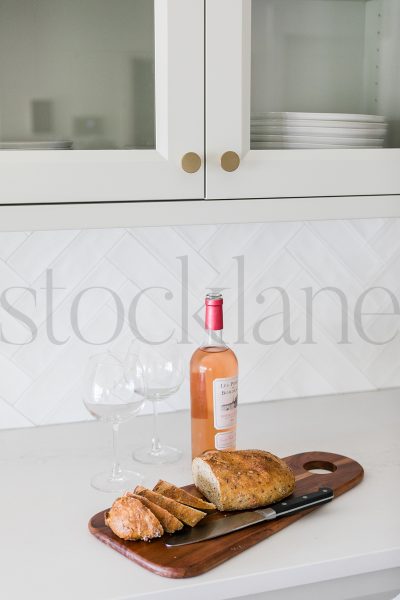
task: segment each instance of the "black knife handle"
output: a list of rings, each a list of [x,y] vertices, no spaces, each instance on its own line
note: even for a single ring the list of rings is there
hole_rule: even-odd
[[[291,497],[270,506],[276,513],[277,516],[281,516],[315,505],[322,504],[328,502],[334,498],[334,492],[328,487],[321,487],[317,492],[305,493],[304,495]]]

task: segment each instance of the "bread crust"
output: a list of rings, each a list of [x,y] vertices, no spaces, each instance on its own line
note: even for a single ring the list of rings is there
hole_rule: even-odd
[[[193,527],[203,518],[206,516],[206,513],[184,505],[172,499],[167,498],[156,492],[138,485],[134,491],[138,495],[146,497],[152,502],[165,509],[184,523]]]
[[[132,492],[127,492],[126,494],[138,500],[152,512],[160,522],[165,532],[169,533],[173,533],[183,528],[183,523],[168,511],[160,506],[152,502],[148,498],[139,495]]]
[[[207,502],[174,485],[163,480],[159,480],[153,489],[153,491],[186,505],[206,512],[212,512],[216,510],[216,507],[213,503]]]
[[[216,505],[219,510],[229,511],[234,510],[252,509],[276,502],[290,495],[294,489],[295,483],[294,475],[286,463],[276,456],[263,450],[252,450],[222,451],[215,450],[206,452],[193,460],[193,475],[196,486],[205,497]]]
[[[115,500],[111,508],[105,515],[105,523],[118,537],[127,540],[142,540],[147,541],[154,538],[163,536],[164,531],[160,522],[157,518],[141,501],[129,496],[124,496]]]

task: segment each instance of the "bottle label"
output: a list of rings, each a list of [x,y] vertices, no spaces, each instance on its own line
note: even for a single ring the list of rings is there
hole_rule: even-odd
[[[214,425],[215,429],[225,429],[237,426],[236,425],[238,394],[238,381],[237,377],[233,377],[229,378],[224,378],[214,379],[213,384],[214,417]]]
[[[234,429],[230,431],[217,433],[215,436],[215,449],[219,450],[223,450],[236,447],[236,430]]]

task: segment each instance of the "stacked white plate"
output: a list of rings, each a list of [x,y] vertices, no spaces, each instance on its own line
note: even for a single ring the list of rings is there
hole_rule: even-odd
[[[0,142],[0,150],[63,150],[72,149],[73,145],[73,142],[68,140],[62,140],[58,141],[29,141],[7,142]]]
[[[254,113],[251,117],[251,148],[256,149],[263,149],[348,148],[380,148],[384,146],[387,129],[387,124],[384,116],[334,113],[265,112],[267,113]]]

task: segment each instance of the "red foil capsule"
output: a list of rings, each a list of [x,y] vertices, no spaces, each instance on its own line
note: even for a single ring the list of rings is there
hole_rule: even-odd
[[[205,329],[212,330],[223,330],[223,312],[222,307],[223,303],[223,299],[221,294],[207,294],[205,301],[206,308],[205,319]]]

